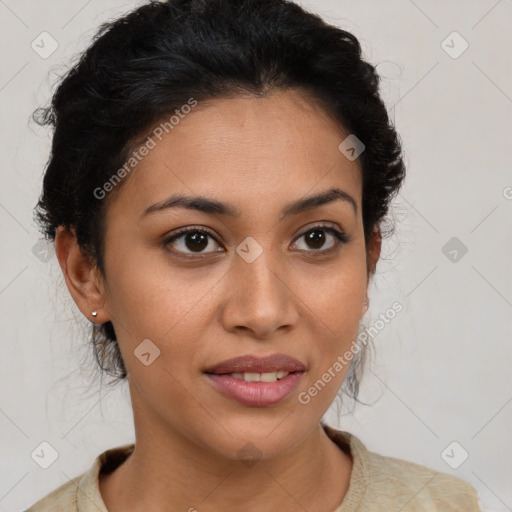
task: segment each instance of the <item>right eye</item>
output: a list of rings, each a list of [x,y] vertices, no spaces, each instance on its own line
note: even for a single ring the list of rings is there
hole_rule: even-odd
[[[171,251],[185,255],[190,255],[185,257],[190,257],[195,254],[199,255],[202,254],[216,252],[222,252],[222,250],[205,251],[211,244],[209,239],[213,240],[215,244],[219,245],[212,233],[204,228],[188,227],[179,230],[164,240],[164,246],[167,247],[171,244],[172,248]]]

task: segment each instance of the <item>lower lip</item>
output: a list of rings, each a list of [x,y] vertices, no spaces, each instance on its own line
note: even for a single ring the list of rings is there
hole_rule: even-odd
[[[249,382],[226,375],[205,374],[223,394],[246,406],[261,407],[273,405],[282,401],[293,393],[297,386],[304,372],[294,372],[283,378],[274,382]]]

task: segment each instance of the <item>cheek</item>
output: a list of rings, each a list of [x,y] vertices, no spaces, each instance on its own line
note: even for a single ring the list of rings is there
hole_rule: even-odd
[[[345,259],[344,264],[332,269],[328,279],[317,276],[316,282],[321,285],[311,290],[309,294],[304,294],[304,299],[310,313],[312,338],[315,343],[311,348],[311,370],[303,388],[306,395],[302,403],[311,402],[312,407],[327,408],[335,397],[350,368],[354,353],[358,351],[355,345],[359,332],[367,283],[366,262],[364,258]]]
[[[174,288],[169,288],[166,281],[154,273],[152,269],[130,271],[129,266],[122,270],[111,275],[110,283],[111,289],[115,290],[108,299],[109,309],[114,322],[120,330],[119,335],[123,338],[125,343],[134,344],[147,338],[160,340],[164,333],[172,330],[186,314],[190,306],[187,293],[179,292],[178,283]]]
[[[137,357],[139,347],[144,340],[150,340],[160,352],[154,367],[168,370],[177,376],[184,374],[186,368],[190,369],[198,366],[201,354],[197,346],[204,338],[204,332],[213,321],[215,301],[219,300],[216,285],[226,269],[215,272],[204,268],[186,269],[171,265],[160,255],[152,259],[148,250],[144,255],[142,250],[139,258],[136,251],[131,252],[129,257],[123,257],[114,250],[110,254],[106,269],[109,285],[108,308],[113,320],[122,354],[128,371],[133,370],[136,374],[140,372],[141,362]],[[146,343],[151,349],[151,344]]]
[[[191,378],[191,370],[197,370],[199,352],[196,340],[201,340],[197,320],[202,318],[206,322],[202,303],[197,299],[205,294],[195,287],[190,287],[190,280],[184,278],[183,272],[176,272],[169,266],[163,271],[155,265],[137,265],[125,260],[125,264],[112,270],[109,276],[109,286],[112,291],[109,301],[110,311],[113,319],[122,356],[132,383],[141,399],[154,410],[159,410],[173,422],[185,422],[194,409],[195,403],[190,401],[190,394],[185,391]],[[180,411],[178,419],[176,411]]]
[[[356,333],[363,310],[363,302],[366,296],[367,277],[364,256],[356,258],[346,258],[341,263],[326,269],[316,270],[310,270],[307,274],[297,279],[300,283],[302,298],[306,307],[317,317],[318,323],[323,325],[326,337],[339,340],[344,339]]]

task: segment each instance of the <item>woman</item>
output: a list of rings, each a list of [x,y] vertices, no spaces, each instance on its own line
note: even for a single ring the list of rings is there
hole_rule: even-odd
[[[94,42],[62,82],[39,122],[54,125],[53,147],[37,212],[44,234],[53,241],[67,286],[78,308],[93,324],[93,349],[102,370],[129,382],[136,434],[135,443],[110,449],[98,456],[90,470],[41,499],[29,511],[131,512],[148,511],[419,511],[478,510],[476,491],[465,481],[420,465],[371,453],[356,436],[326,426],[320,421],[342,386],[356,397],[365,346],[358,337],[360,321],[368,307],[367,289],[381,252],[381,223],[406,174],[399,141],[379,94],[376,70],[361,58],[360,44],[354,36],[284,0],[173,0],[148,4],[102,28]]]

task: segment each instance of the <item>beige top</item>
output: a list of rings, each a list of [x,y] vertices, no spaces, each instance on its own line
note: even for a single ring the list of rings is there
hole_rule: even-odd
[[[390,457],[386,457],[369,451],[357,437],[347,432],[336,430],[326,425],[322,425],[330,438],[344,451],[351,454],[353,461],[353,466],[348,490],[342,503],[332,512],[480,512],[476,490],[467,482],[454,476],[433,470],[421,465]],[[90,469],[66,483],[41,499],[25,512],[108,512],[99,491],[98,480],[99,473],[110,473],[132,453],[135,445],[129,444],[109,449],[98,455]]]

